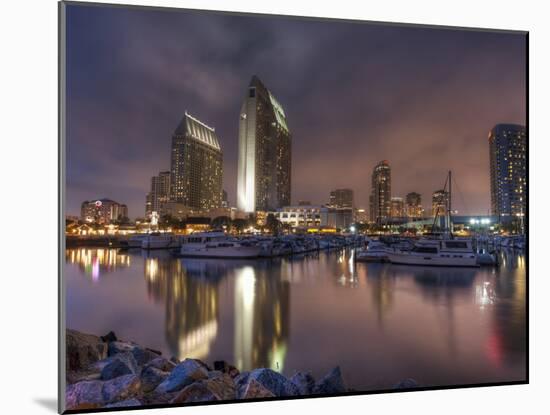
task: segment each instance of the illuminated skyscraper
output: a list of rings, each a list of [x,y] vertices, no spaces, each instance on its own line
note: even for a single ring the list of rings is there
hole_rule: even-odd
[[[412,218],[419,218],[423,216],[424,212],[422,206],[421,195],[415,192],[411,192],[406,195],[405,210],[406,208],[406,216]]]
[[[239,147],[237,193],[237,204],[239,209],[246,212],[263,211],[272,211],[284,206],[290,205],[291,185],[291,134],[288,128],[286,116],[282,107],[271,93],[256,76],[253,76],[241,108],[239,127]]]
[[[184,117],[175,131],[172,138],[171,170],[170,187],[170,198],[172,202],[179,203],[195,209],[206,210],[221,207],[222,190],[223,154],[215,130],[185,112]]]
[[[354,208],[354,194],[352,189],[337,189],[330,192],[330,196],[329,205],[335,208]]]
[[[402,197],[392,197],[391,200],[391,217],[394,218],[400,218],[405,217],[405,212],[404,201]]]
[[[391,213],[391,169],[388,162],[385,160],[378,163],[373,170],[372,179],[371,195],[369,200],[370,204],[370,209],[371,221],[374,222],[380,223],[389,218]]]
[[[526,173],[526,149],[527,141],[526,128],[520,125],[508,124],[498,124],[489,133],[491,202],[492,214],[499,217],[500,221],[506,222],[515,217],[523,217],[526,213],[527,190]]]
[[[165,172],[160,172],[158,176],[153,176],[151,179],[151,189],[146,198],[146,216],[150,216],[153,211],[157,212],[160,216],[161,210],[163,204],[169,201],[170,195],[170,178],[171,174],[170,171],[163,171]]]

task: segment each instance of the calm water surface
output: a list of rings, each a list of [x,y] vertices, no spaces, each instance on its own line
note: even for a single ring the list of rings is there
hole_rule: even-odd
[[[503,251],[500,268],[457,269],[354,263],[352,249],[307,256],[266,260],[173,259],[168,253],[79,248],[66,250],[67,327],[103,336],[111,329],[121,338],[160,350],[167,356],[199,358],[209,362],[223,358],[243,370],[259,367],[270,367],[291,376],[297,370],[310,371],[317,378],[339,364],[348,386],[359,390],[386,389],[404,378],[412,377],[424,386],[525,380],[526,354],[526,276],[524,255]]]

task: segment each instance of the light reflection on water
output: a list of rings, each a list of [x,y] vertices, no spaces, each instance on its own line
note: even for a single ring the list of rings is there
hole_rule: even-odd
[[[289,375],[298,370],[307,370],[318,376],[339,364],[350,387],[363,390],[390,387],[405,377],[413,377],[424,385],[494,382],[525,379],[525,260],[523,255],[511,252],[501,253],[501,268],[454,269],[355,263],[352,250],[265,260],[174,259],[166,252],[117,251],[112,249],[68,249],[66,254],[67,302],[67,324],[69,328],[100,334],[113,330],[122,338],[128,339],[181,358],[194,357],[209,360],[226,359],[244,371],[257,367],[270,367]]]

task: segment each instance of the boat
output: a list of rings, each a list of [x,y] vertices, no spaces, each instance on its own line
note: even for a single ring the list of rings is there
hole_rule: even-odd
[[[168,233],[161,233],[155,232],[147,235],[142,241],[141,248],[146,250],[159,249],[169,249],[178,248],[181,244],[181,236],[176,235]]]
[[[388,247],[383,243],[379,241],[373,240],[369,242],[366,248],[357,252],[355,256],[356,261],[363,262],[388,262]]]
[[[121,247],[124,248],[128,249],[137,248],[141,248],[143,240],[147,238],[149,234],[137,234],[130,237],[126,240],[124,240],[120,241]]]
[[[222,258],[258,258],[262,249],[260,245],[245,241],[241,241],[227,236],[224,232],[215,232],[204,232],[191,234],[183,237],[179,254],[182,257]]]
[[[473,248],[472,239],[456,239],[452,233],[451,208],[452,195],[451,191],[452,177],[450,170],[443,190],[448,190],[448,197],[446,203],[445,228],[443,233],[434,236],[430,238],[422,238],[415,243],[412,249],[408,250],[395,248],[387,253],[388,259],[392,264],[409,265],[434,266],[455,267],[479,267],[478,258]],[[439,212],[437,210],[434,220],[434,227]]]
[[[413,249],[408,251],[396,249],[393,251],[387,251],[387,257],[392,264],[409,265],[434,266],[461,267],[479,267],[477,256],[473,250],[471,240],[463,239],[465,240],[449,239],[421,239],[415,243]]]

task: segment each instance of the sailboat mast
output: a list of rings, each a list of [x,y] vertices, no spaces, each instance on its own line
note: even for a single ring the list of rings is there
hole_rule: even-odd
[[[448,193],[448,203],[447,222],[448,230],[451,235],[452,233],[451,215],[452,209],[452,175],[451,170],[449,170],[448,175],[449,192]]]

